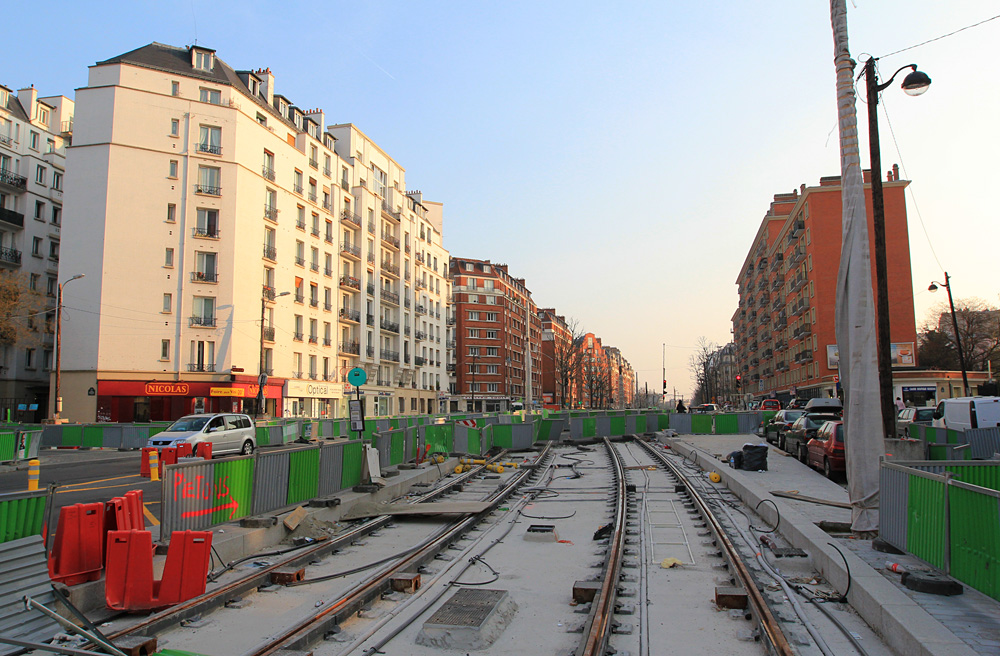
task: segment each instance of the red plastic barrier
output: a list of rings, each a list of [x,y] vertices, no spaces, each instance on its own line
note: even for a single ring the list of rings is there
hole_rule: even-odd
[[[176,531],[172,533],[162,580],[153,580],[153,557],[151,532],[134,530],[130,531],[113,531],[108,534],[107,548],[109,565],[105,577],[106,605],[113,610],[144,611],[161,608],[182,602],[204,593],[209,566],[211,543],[211,532],[191,531]]]
[[[177,463],[178,453],[178,447],[164,447],[160,453],[160,466],[163,467],[168,465]],[[162,478],[162,469],[161,471],[161,480]]]
[[[188,457],[192,456],[193,452],[193,448],[191,444],[186,443],[177,445],[176,449],[177,457]]]
[[[151,452],[157,451],[156,447],[143,447],[141,453],[141,459],[140,476],[146,478],[150,478],[150,468],[149,457]]]
[[[212,442],[201,442],[197,444],[196,456],[203,458],[207,460],[211,460],[213,456],[212,454],[213,448]]]
[[[65,506],[61,509],[55,537],[48,563],[50,579],[69,585],[74,585],[99,579],[103,564],[103,554],[104,504],[94,503]]]

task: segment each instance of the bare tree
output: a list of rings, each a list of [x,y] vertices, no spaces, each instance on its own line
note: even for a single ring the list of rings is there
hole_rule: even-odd
[[[555,377],[559,388],[560,404],[562,408],[566,408],[568,397],[571,404],[574,389],[578,386],[581,374],[581,367],[583,356],[584,333],[579,327],[579,321],[571,317],[565,324],[570,338],[566,340],[556,339],[554,345],[554,361]]]
[[[41,344],[44,331],[52,332],[53,313],[45,311],[44,297],[30,288],[28,276],[24,273],[0,270],[0,346],[33,347]]]
[[[695,390],[692,403],[699,404],[711,402],[713,394],[713,373],[712,369],[713,355],[717,349],[716,345],[703,336],[699,338],[696,352],[689,358],[689,367],[695,379]]]
[[[955,314],[962,351],[967,367],[974,371],[984,371],[1000,357],[1000,310],[981,299],[973,298],[954,300]],[[954,337],[955,330],[951,319],[949,305],[942,301],[931,308],[922,328],[921,340],[922,344],[928,340],[927,334],[935,331],[945,337],[951,350],[957,355]]]

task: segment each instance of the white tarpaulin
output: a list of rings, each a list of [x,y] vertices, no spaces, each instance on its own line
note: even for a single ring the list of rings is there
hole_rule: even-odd
[[[879,457],[884,454],[877,362],[876,328],[871,275],[870,251],[862,172],[860,165],[857,122],[853,81],[854,63],[849,54],[845,0],[831,0],[831,19],[834,34],[842,182],[842,245],[836,297],[836,333],[840,360],[839,373],[844,395],[845,446],[849,497],[852,509],[852,531],[862,533],[878,531],[879,473]]]

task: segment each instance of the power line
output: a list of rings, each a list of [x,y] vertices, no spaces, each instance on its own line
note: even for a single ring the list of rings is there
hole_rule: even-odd
[[[952,36],[961,32],[984,24],[997,19],[1000,18],[1000,14],[961,28],[952,32],[938,36],[916,44],[881,56],[881,58],[889,57],[906,51],[911,50],[936,41]]]

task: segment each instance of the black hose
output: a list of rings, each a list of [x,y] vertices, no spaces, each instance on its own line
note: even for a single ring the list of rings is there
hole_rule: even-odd
[[[775,510],[777,518],[777,520],[774,527],[766,531],[757,531],[759,532],[768,533],[772,533],[776,531],[780,525],[780,511],[774,501],[770,499],[765,498],[758,502],[755,507],[755,511],[757,511],[762,503],[766,502],[771,503]]]
[[[841,556],[844,562],[848,578],[847,587],[844,593],[838,598],[832,598],[829,600],[845,604],[850,590],[852,579],[849,564],[840,548],[832,542],[828,542],[828,545],[833,547]]]

